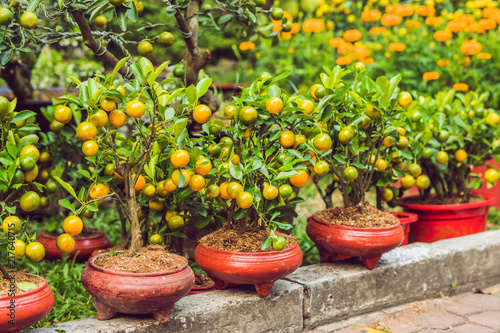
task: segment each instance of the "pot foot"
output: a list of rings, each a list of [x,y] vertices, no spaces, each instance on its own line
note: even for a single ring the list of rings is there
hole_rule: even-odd
[[[117,311],[98,301],[94,298],[93,297],[93,302],[95,307],[97,311],[96,317],[100,320],[107,320],[113,318],[117,313]]]
[[[274,283],[274,281],[269,281],[271,282],[265,282],[260,284],[256,284],[254,285],[256,289],[257,292],[261,298],[263,298],[267,297],[270,292],[272,287]]]
[[[381,255],[377,255],[369,257],[363,257],[362,259],[364,264],[367,269],[372,270],[375,268],[382,255],[380,254]]]
[[[221,290],[226,289],[229,285],[229,283],[218,279],[212,276],[209,276],[209,278],[213,280],[215,284],[215,288],[219,290]]]
[[[173,303],[152,314],[155,319],[160,323],[165,323],[169,320],[171,315],[173,312],[175,304]]]
[[[317,246],[320,256],[320,262],[323,263],[328,263],[334,261],[334,260],[337,256],[336,254],[332,254],[326,251],[322,248],[318,246]]]

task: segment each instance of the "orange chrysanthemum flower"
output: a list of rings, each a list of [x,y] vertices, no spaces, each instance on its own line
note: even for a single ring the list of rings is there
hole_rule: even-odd
[[[450,31],[454,33],[457,33],[465,30],[466,28],[466,24],[457,20],[452,20],[447,23],[447,29]]]
[[[341,44],[345,43],[345,40],[342,38],[338,37],[334,37],[329,40],[329,45],[334,48],[336,48],[340,46]]]
[[[363,58],[365,59],[361,59],[361,63],[362,61],[365,65],[366,64],[370,65],[374,63],[374,59],[372,58]]]
[[[414,12],[414,8],[410,5],[399,5],[399,3],[396,7],[395,13],[401,16],[402,17],[407,17],[412,16]]]
[[[356,29],[350,29],[352,30],[348,30],[343,33],[343,37],[346,41],[351,42],[355,42],[359,40],[360,40],[362,35],[360,31]]]
[[[453,89],[456,91],[463,91],[465,92],[469,90],[469,86],[467,84],[463,83],[456,83],[455,85],[454,83]]]
[[[477,59],[483,59],[487,60],[491,59],[492,55],[490,53],[484,52],[482,52],[476,55]]]
[[[366,47],[356,47],[353,56],[354,60],[361,60],[370,56],[370,50]]]
[[[290,33],[295,34],[299,32],[301,28],[299,23],[294,23],[292,24],[292,28],[290,32]]]
[[[482,16],[485,18],[491,18],[500,15],[500,9],[495,7],[485,7],[482,12]]]
[[[248,41],[244,42],[243,42],[239,45],[239,49],[243,51],[251,50],[255,48],[255,43]]]
[[[426,24],[430,26],[439,26],[443,23],[443,19],[440,17],[428,17],[425,21]]]
[[[392,52],[400,52],[404,51],[406,47],[404,43],[390,43],[389,46],[389,51]]]
[[[441,42],[445,42],[450,40],[453,38],[453,34],[451,32],[447,31],[436,31],[434,34],[434,39],[437,41]]]
[[[361,14],[361,19],[366,22],[375,22],[380,19],[381,15],[381,13],[379,10],[373,9],[375,10],[371,10],[363,11]]]
[[[441,59],[437,61],[437,65],[440,67],[446,67],[449,63],[449,61],[447,60]]]
[[[303,22],[302,29],[307,32],[319,33],[325,29],[325,22],[321,19],[316,19],[312,18],[314,19],[309,19]]]
[[[480,19],[478,23],[482,30],[483,29],[485,31],[491,30],[496,28],[497,24],[496,23],[493,19]]]
[[[337,47],[337,52],[340,54],[345,55],[353,52],[355,49],[354,45],[348,42],[345,42],[343,43]]]
[[[460,49],[463,54],[468,55],[474,55],[478,53],[482,50],[482,45],[478,42],[471,40],[467,41],[466,41],[462,44]]]
[[[382,25],[387,26],[396,26],[402,23],[402,17],[398,15],[394,14],[384,14],[382,17],[381,21]]]
[[[436,80],[439,79],[440,75],[438,72],[427,72],[423,74],[423,80],[426,81]]]
[[[337,57],[336,64],[342,66],[343,66],[351,64],[353,60],[352,59],[351,57],[347,56],[343,56],[338,58]]]
[[[372,27],[374,28],[370,28],[369,33],[372,35],[381,34],[386,32],[388,30],[384,27]]]
[[[411,20],[407,20],[405,23],[405,24],[409,29],[413,28],[418,29],[421,27],[421,23],[418,21]]]

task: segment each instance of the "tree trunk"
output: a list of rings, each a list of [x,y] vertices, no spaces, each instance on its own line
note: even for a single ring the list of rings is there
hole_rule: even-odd
[[[186,18],[191,34],[189,43],[186,43],[184,59],[185,75],[185,82],[186,86],[198,84],[199,73],[209,62],[211,58],[211,54],[209,50],[203,50],[198,47],[198,38],[199,22],[197,13],[199,12],[201,0],[193,0],[188,6],[186,12]],[[213,94],[211,90],[208,90],[200,99],[201,103],[208,105],[213,112],[217,111],[219,109],[221,102],[217,96]]]
[[[18,100],[23,101],[33,98],[34,89],[30,81],[31,77],[31,71],[29,68],[22,66],[18,63],[9,61],[5,66],[1,73],[1,77],[5,80],[8,86],[13,92],[15,96]]]
[[[129,256],[133,256],[139,252],[142,247],[142,237],[140,225],[137,212],[137,203],[134,186],[135,187],[132,176],[132,172],[127,168],[125,172],[126,181],[125,179],[127,202],[128,213],[129,211],[131,241],[130,246],[128,253]]]

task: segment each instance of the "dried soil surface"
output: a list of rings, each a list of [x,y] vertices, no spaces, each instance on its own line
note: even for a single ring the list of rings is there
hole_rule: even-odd
[[[32,276],[27,274],[23,272],[16,272],[8,271],[8,274],[13,277],[16,284],[20,282],[28,282],[33,283],[37,285],[37,288],[43,284],[43,279],[37,276]],[[9,290],[11,281],[6,279],[0,272],[0,296],[7,296],[11,291]],[[15,288],[15,294],[20,293],[23,291],[17,287]]]
[[[95,260],[95,264],[99,267],[115,271],[134,273],[149,273],[170,271],[181,267],[187,264],[187,260],[181,256],[170,253],[161,245],[150,245],[142,250],[138,256],[130,257],[124,252],[110,256],[104,256]]]
[[[424,200],[419,200],[421,199],[415,200],[410,201],[405,199],[405,203],[409,204],[430,205],[441,205],[460,204],[464,203],[463,198],[455,195],[455,196],[450,197],[436,196],[432,196]],[[468,203],[475,203],[485,201],[484,197],[477,195],[471,195],[470,199]]]
[[[197,288],[205,287],[209,286],[214,283],[213,282],[207,275],[203,274],[195,273],[195,283],[194,287]]]
[[[360,214],[357,207],[346,208],[342,206],[329,209],[323,210],[315,214],[318,219],[340,225],[371,228],[394,226],[398,221],[397,217],[388,212],[380,211],[369,203],[365,202],[364,205],[364,214]]]
[[[238,235],[238,231],[234,229],[229,229],[223,228],[205,236],[200,239],[200,243],[213,248],[221,250],[240,252],[260,252],[273,251],[272,244],[264,250],[261,249],[262,240],[270,235],[269,230],[265,229],[266,230],[255,228],[246,230],[242,235]],[[275,235],[285,237],[287,241],[287,248],[292,247],[296,242],[296,238],[292,236],[276,231]]]

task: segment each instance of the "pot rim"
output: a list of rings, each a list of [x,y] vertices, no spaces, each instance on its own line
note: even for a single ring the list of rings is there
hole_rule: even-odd
[[[418,221],[418,214],[409,212],[388,212],[398,217],[400,224],[407,224],[412,223]],[[405,219],[406,220],[402,222],[401,219]]]
[[[461,210],[479,208],[493,205],[497,200],[496,196],[491,194],[481,193],[472,193],[481,196],[486,200],[480,202],[466,203],[453,204],[439,205],[431,205],[413,204],[405,203],[405,201],[410,201],[419,196],[417,195],[408,196],[402,198],[399,203],[400,206],[406,209],[422,210],[431,211],[438,211],[455,210],[459,209]]]
[[[42,279],[43,281],[42,285],[34,289],[27,291],[18,293],[17,292],[13,298],[15,299],[19,297],[23,297],[32,295],[38,293],[47,287],[48,287],[47,281],[42,277],[38,275],[29,273],[24,273],[31,276],[36,276]],[[13,297],[5,296],[0,296],[0,301],[9,300]]]
[[[140,273],[124,272],[101,268],[95,264],[95,260],[103,256],[107,255],[110,251],[103,253],[91,257],[87,262],[87,266],[90,266],[94,270],[98,271],[105,274],[122,276],[137,277],[150,277],[170,275],[175,274],[184,270],[188,268],[188,264],[187,259],[185,265],[173,270],[157,272],[145,273]],[[117,251],[120,252],[125,252],[123,251]]]
[[[90,229],[91,230],[97,230],[98,233],[95,235],[91,236],[87,236],[83,237],[81,236],[79,237],[75,236],[75,241],[80,240],[85,240],[101,238],[101,237],[106,236],[102,230],[94,228]],[[56,240],[58,236],[54,236],[50,235],[48,230],[43,230],[39,235],[52,240]]]
[[[356,231],[387,231],[401,226],[401,224],[398,219],[397,223],[393,225],[385,227],[360,227],[341,225],[322,220],[317,217],[316,214],[317,213],[324,210],[321,210],[314,213],[307,219],[307,220],[309,224],[309,219],[313,219],[317,223],[324,224],[322,225],[330,226],[341,229]]]
[[[296,239],[296,242],[292,247],[283,249],[284,250],[278,251],[274,251],[276,250],[271,251],[253,252],[242,252],[236,251],[222,250],[211,247],[199,242],[198,243],[197,247],[201,247],[209,251],[220,253],[233,254],[235,254],[247,256],[267,256],[275,254],[279,254],[291,252],[295,250],[300,246],[298,246],[298,242]]]

